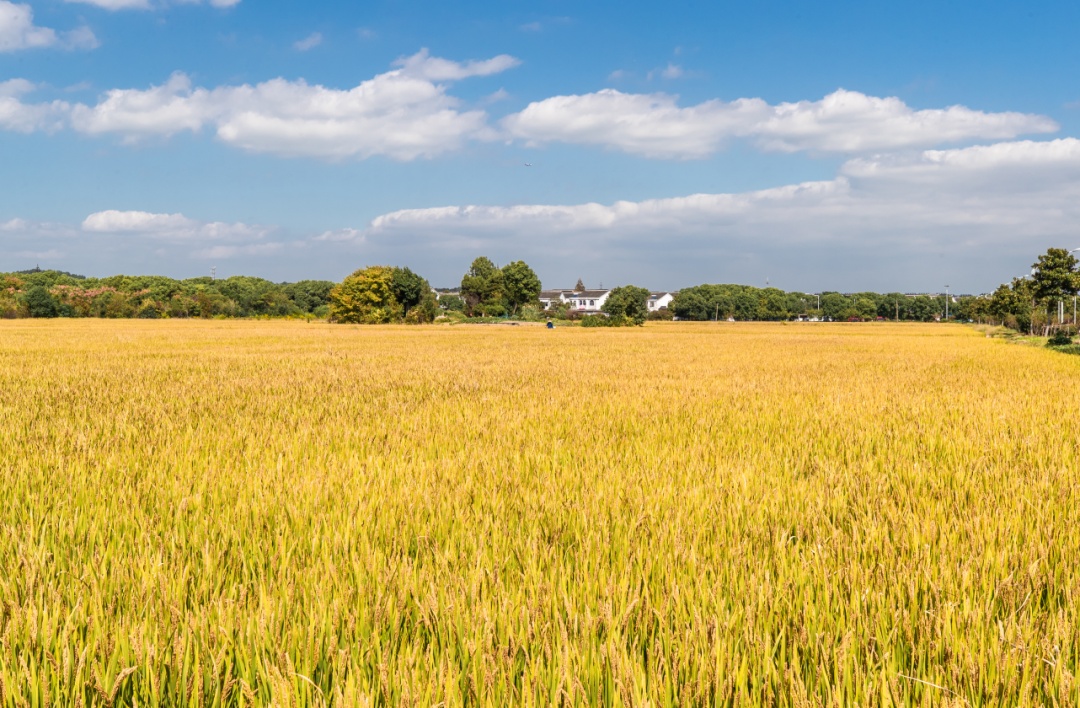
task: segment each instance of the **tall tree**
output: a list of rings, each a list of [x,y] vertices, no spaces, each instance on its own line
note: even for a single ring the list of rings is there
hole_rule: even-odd
[[[647,303],[649,296],[649,291],[643,288],[630,285],[613,288],[610,292],[601,309],[612,318],[626,319],[636,325],[642,325],[646,320],[648,313]]]
[[[336,322],[351,323],[376,324],[393,322],[401,318],[401,307],[394,296],[393,283],[394,268],[387,266],[371,266],[354,272],[333,289],[330,294],[330,308],[331,318]]]
[[[29,288],[24,295],[24,303],[30,317],[37,318],[52,318],[58,315],[57,301],[45,286],[40,285],[36,285]]]
[[[461,293],[466,305],[467,313],[471,315],[477,312],[493,313],[502,305],[503,293],[502,273],[488,257],[478,257],[472,263],[469,270],[462,279],[461,286]]]
[[[410,309],[420,304],[424,297],[430,290],[430,286],[426,280],[406,267],[404,268],[394,268],[391,280],[391,287],[395,298],[403,310],[403,315],[407,316]]]
[[[1080,287],[1080,277],[1077,272],[1078,260],[1068,250],[1060,248],[1049,248],[1033,265],[1032,279],[1034,284],[1033,293],[1037,300],[1063,299],[1067,296],[1075,295]]]
[[[512,311],[516,314],[520,306],[538,301],[541,290],[541,281],[532,269],[523,261],[518,260],[508,264],[502,268],[502,280],[504,296]]]

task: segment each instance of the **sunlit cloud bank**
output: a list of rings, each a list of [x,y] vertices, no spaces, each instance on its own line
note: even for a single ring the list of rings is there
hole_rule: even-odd
[[[196,86],[189,75],[177,72],[163,83],[143,89],[115,89],[105,92],[97,103],[32,102],[33,83],[13,81],[0,84],[0,129],[19,131],[70,129],[86,135],[118,137],[122,142],[135,143],[182,133],[212,132],[221,142],[248,152],[332,160],[362,159],[380,156],[402,161],[436,157],[459,150],[471,142],[500,139],[533,147],[561,143],[593,146],[658,159],[694,159],[708,157],[738,139],[765,151],[864,155],[1048,133],[1060,127],[1047,116],[1015,112],[984,112],[962,106],[916,110],[897,98],[880,98],[841,89],[819,100],[772,104],[756,97],[727,102],[714,100],[683,108],[674,96],[663,94],[629,94],[609,89],[585,95],[557,96],[535,102],[493,124],[487,112],[448,93],[454,82],[502,73],[520,64],[511,55],[461,62],[434,57],[425,50],[394,62],[394,68],[346,90],[279,78],[253,84],[209,88]]]
[[[660,272],[683,283],[723,276],[738,283],[751,276],[747,264],[796,280],[803,264],[822,261],[857,263],[861,273],[888,273],[897,283],[919,279],[919,269],[938,270],[938,265],[927,261],[929,255],[982,262],[989,246],[1001,260],[1076,240],[1075,225],[1080,219],[1080,141],[1070,138],[1046,142],[1022,141],[949,150],[924,151],[907,157],[859,158],[847,162],[834,179],[734,194],[699,194],[676,198],[567,205],[457,206],[396,211],[377,217],[357,237],[372,254],[406,248],[415,253],[439,253],[431,263],[451,252],[482,252],[506,258],[528,255],[557,269],[560,259],[589,269],[619,263],[618,273]]]
[[[396,62],[398,67],[345,91],[281,78],[252,85],[227,86],[210,89],[194,86],[188,75],[178,72],[163,84],[146,89],[116,89],[106,92],[97,104],[31,103],[23,97],[34,88],[29,83],[9,84],[0,94],[0,128],[11,130],[42,130],[58,122],[86,135],[115,135],[130,143],[211,129],[221,142],[251,152],[332,159],[363,159],[379,155],[402,161],[434,156],[457,149],[467,140],[488,140],[495,137],[483,110],[463,109],[459,100],[446,92],[449,82],[506,71],[519,62],[505,54],[488,60],[459,63],[433,57],[424,51]]]
[[[609,89],[590,94],[554,97],[532,103],[521,112],[504,118],[503,125],[508,134],[531,144],[566,143],[597,146],[655,158],[693,159],[709,156],[734,139],[746,139],[766,150],[788,152],[856,153],[925,147],[976,139],[1009,139],[1020,135],[1055,132],[1059,125],[1045,116],[1011,112],[989,113],[958,106],[942,109],[914,110],[897,98],[879,98],[841,89],[819,100],[771,105],[759,98],[744,98],[729,102],[715,100],[688,107],[679,107],[676,97],[665,94],[629,94]]]

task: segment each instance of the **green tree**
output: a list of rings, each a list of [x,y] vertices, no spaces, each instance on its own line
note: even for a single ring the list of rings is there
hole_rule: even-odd
[[[1041,301],[1064,299],[1065,297],[1075,295],[1080,287],[1080,277],[1077,273],[1076,268],[1079,262],[1068,250],[1060,248],[1050,248],[1032,265],[1033,294],[1036,300]]]
[[[282,290],[301,312],[312,313],[318,308],[329,305],[329,293],[336,286],[332,281],[310,280],[304,280],[293,283],[287,283],[282,286]]]
[[[49,318],[56,317],[58,313],[56,300],[46,287],[42,285],[35,285],[27,289],[23,297],[25,307],[29,316],[35,318]]]
[[[541,291],[541,281],[532,269],[523,261],[518,260],[503,266],[501,274],[504,297],[514,315],[522,305],[538,302],[539,295]]]
[[[998,319],[1004,325],[1021,331],[1030,329],[1033,319],[1033,301],[1034,297],[1032,280],[1018,278],[1013,280],[1011,284],[1002,284],[995,291],[990,299],[989,310],[990,314]]]
[[[821,294],[820,298],[821,302],[821,309],[823,317],[838,321],[846,318],[845,314],[851,306],[851,300],[846,296],[837,292],[826,292]]]
[[[391,280],[391,287],[396,300],[402,308],[404,317],[408,315],[410,309],[420,304],[424,297],[425,293],[429,293],[431,289],[428,281],[413,272],[408,267],[403,268],[394,268]]]
[[[458,295],[443,295],[438,298],[438,303],[441,308],[447,311],[454,311],[463,312],[465,308],[465,303]]]
[[[919,295],[913,298],[909,298],[909,316],[912,320],[927,322],[932,321],[939,313],[942,305],[936,299],[926,295]]]
[[[878,309],[875,300],[869,297],[859,297],[855,299],[854,308],[858,317],[864,320],[872,320],[876,318]]]
[[[614,288],[610,292],[601,309],[612,318],[636,325],[643,325],[648,315],[648,305],[649,291],[644,288],[629,285]]]
[[[503,294],[502,273],[488,257],[478,257],[472,263],[469,270],[462,279],[460,291],[466,305],[466,311],[470,316],[477,313],[493,314],[504,308],[503,303]]]
[[[769,288],[762,289],[757,291],[758,299],[758,318],[769,321],[777,321],[786,320],[789,314],[786,304],[786,297],[784,292],[776,288]]]
[[[371,266],[354,272],[333,289],[330,294],[330,317],[334,322],[371,324],[388,323],[399,320],[402,314],[400,305],[394,297],[393,284],[394,268],[387,266]]]

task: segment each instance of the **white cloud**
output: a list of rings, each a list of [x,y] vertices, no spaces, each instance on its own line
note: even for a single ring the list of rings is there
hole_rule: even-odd
[[[681,66],[669,62],[666,67],[650,71],[647,78],[651,80],[657,77],[668,80],[677,79],[683,77],[685,72]]]
[[[12,3],[5,0],[0,0],[0,52],[9,52],[22,49],[53,46],[58,42],[56,32],[52,29],[35,26],[33,22],[33,13],[29,5]]]
[[[241,223],[205,222],[191,219],[179,213],[158,213],[135,211],[107,210],[91,214],[85,218],[81,225],[82,230],[87,233],[142,236],[179,243],[206,241],[244,242],[262,239],[270,232],[269,228]]]
[[[70,104],[60,101],[45,103],[29,104],[22,101],[22,96],[35,90],[34,84],[23,79],[13,79],[0,83],[0,129],[23,133],[28,133],[40,130],[53,131],[62,127],[70,108]]]
[[[787,279],[787,288],[809,287],[810,264],[823,263],[834,269],[850,262],[853,276],[836,278],[825,286],[925,288],[919,279],[939,277],[933,273],[972,271],[984,259],[1032,258],[1050,245],[1077,245],[1075,224],[1080,222],[1080,140],[1070,138],[1046,142],[1022,141],[942,151],[928,151],[903,159],[860,159],[847,162],[836,178],[744,193],[691,195],[677,198],[566,205],[456,206],[396,211],[374,219],[364,231],[365,248],[375,254],[395,248],[429,255],[430,269],[462,250],[504,259],[523,258],[550,272],[571,257],[578,268],[599,269],[622,263],[624,273],[642,272],[653,278],[679,278],[671,285],[708,281],[746,282],[758,273]],[[1010,273],[981,271],[982,287],[991,287]]]
[[[71,31],[59,33],[52,29],[38,26],[33,23],[33,12],[29,4],[19,4],[4,0],[0,0],[0,53],[37,48],[56,47],[66,49],[91,49],[98,46],[98,42],[92,31],[87,27],[81,27]]]
[[[192,90],[190,79],[182,73],[175,73],[165,84],[142,91],[138,90],[115,89],[107,92],[103,100],[93,107],[79,104],[72,108],[71,121],[75,130],[90,134],[119,133],[130,141],[148,135],[170,135],[186,130],[198,132],[214,113],[207,90]]]
[[[155,233],[185,229],[189,229],[197,223],[181,214],[170,214],[152,213],[140,211],[126,211],[108,210],[91,214],[84,219],[82,227],[85,231],[121,233],[126,232],[148,232]]]
[[[325,231],[311,239],[314,241],[329,242],[359,242],[363,240],[363,231],[353,228],[346,228],[342,229]]]
[[[508,55],[499,55],[487,60],[474,60],[462,63],[430,56],[427,49],[421,49],[417,54],[396,60],[393,65],[401,68],[401,72],[408,76],[433,81],[454,81],[477,76],[486,76],[500,73],[520,65],[520,60]]]
[[[23,79],[11,79],[6,81],[0,82],[0,97],[17,97],[35,90],[35,85],[30,81]]]
[[[112,11],[127,9],[150,9],[151,6],[149,0],[66,0],[66,2],[88,4]]]
[[[57,238],[61,239],[70,237],[75,233],[75,229],[67,225],[58,223],[33,221],[21,218],[11,218],[0,223],[0,233],[5,234],[8,239],[27,239],[32,242],[41,239]]]
[[[161,0],[155,4],[148,0],[65,0],[66,2],[88,4],[110,11],[126,10],[130,9],[145,10],[164,7],[170,4],[165,0]],[[241,0],[209,0],[208,4],[217,8],[230,8],[238,4]],[[174,0],[175,4],[191,4],[195,5],[204,4],[203,0]]]
[[[744,98],[729,102],[715,100],[680,108],[675,97],[667,94],[628,94],[610,88],[590,94],[553,97],[530,104],[521,112],[504,118],[503,125],[510,135],[533,144],[561,142],[601,146],[650,157],[683,159],[702,158],[718,150],[727,141],[737,138],[750,139],[764,149],[785,152],[801,151],[852,153],[914,148],[975,139],[1009,139],[1022,134],[1054,132],[1059,126],[1046,116],[1010,112],[988,113],[958,106],[941,109],[914,110],[897,98],[879,98],[841,89],[820,100],[771,105],[759,98]]]
[[[457,149],[465,140],[492,138],[484,110],[459,110],[460,101],[446,93],[446,86],[435,81],[449,81],[492,74],[513,67],[518,60],[503,56],[484,61],[459,63],[431,57],[425,51],[398,61],[399,68],[376,76],[347,91],[278,78],[254,85],[194,88],[186,74],[174,74],[165,84],[147,89],[118,89],[109,91],[96,106],[78,105],[71,109],[71,123],[75,130],[90,134],[116,133],[129,142],[151,135],[165,136],[212,126],[220,140],[241,149],[287,156],[310,156],[330,159],[363,158],[382,155],[402,161],[431,156]]]
[[[314,32],[304,38],[294,43],[293,47],[298,51],[305,52],[310,50],[320,45],[324,39],[320,32]]]

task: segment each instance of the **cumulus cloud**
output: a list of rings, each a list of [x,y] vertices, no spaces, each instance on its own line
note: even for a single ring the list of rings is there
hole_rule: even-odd
[[[619,264],[624,275],[639,272],[654,280],[668,274],[674,285],[708,281],[746,282],[755,275],[785,278],[789,288],[815,286],[806,277],[810,264],[852,264],[848,282],[825,283],[829,287],[883,287],[881,278],[891,279],[889,287],[918,288],[921,279],[960,273],[992,254],[997,263],[1027,258],[1051,245],[1075,245],[1075,225],[1080,219],[1080,141],[1071,138],[1046,142],[1021,141],[956,149],[925,151],[906,158],[864,158],[848,161],[835,178],[743,193],[699,194],[676,198],[565,205],[454,206],[396,211],[375,218],[363,232],[364,247],[374,252],[405,247],[416,253],[431,253],[429,269],[462,249],[501,258],[526,258],[550,273],[571,256],[577,268],[601,269]],[[992,266],[978,271],[987,289],[1011,274]],[[934,279],[921,287],[941,287]]]
[[[158,213],[134,211],[107,210],[88,215],[80,225],[84,233],[92,234],[136,235],[177,243],[203,242],[208,241],[239,242],[257,241],[263,238],[270,232],[269,228],[241,223],[205,222],[192,219],[178,213]]]
[[[459,63],[433,57],[424,51],[395,63],[400,67],[372,78],[351,89],[342,90],[278,78],[255,85],[227,86],[210,89],[193,86],[189,77],[177,72],[164,84],[146,89],[118,89],[107,92],[96,105],[77,105],[71,108],[71,124],[76,131],[91,134],[117,134],[129,142],[153,135],[165,136],[212,127],[221,141],[245,150],[288,156],[311,156],[329,159],[364,158],[380,155],[403,161],[432,156],[456,149],[468,139],[490,139],[493,135],[483,110],[461,110],[459,100],[449,95],[444,82],[496,73],[514,66],[518,60],[503,55],[489,60]]]
[[[320,45],[324,39],[320,32],[314,32],[303,39],[296,41],[293,46],[297,51],[306,52]]]
[[[0,0],[0,53],[11,52],[27,49],[54,47],[69,49],[91,49],[98,46],[98,42],[92,31],[86,27],[81,27],[71,31],[59,33],[52,29],[35,25],[33,21],[33,13],[30,5],[13,3],[7,0]]]
[[[30,133],[38,130],[53,131],[62,127],[71,106],[65,102],[59,101],[41,103],[26,103],[22,100],[23,96],[34,91],[36,87],[30,82],[23,79],[14,79],[0,82],[0,129],[23,133]]]
[[[701,158],[716,152],[730,139],[748,139],[767,150],[784,152],[807,151],[834,153],[854,153],[917,148],[977,139],[1010,139],[1023,134],[1056,132],[1058,124],[1044,116],[1012,112],[988,113],[959,106],[938,109],[914,110],[897,98],[880,98],[841,89],[819,100],[771,105],[759,98],[744,98],[729,102],[715,100],[680,108],[676,97],[666,94],[628,94],[609,88],[592,94],[559,96],[532,103],[521,112],[504,118],[503,125],[510,136],[535,144],[555,142],[595,145],[649,157],[683,159]]]

